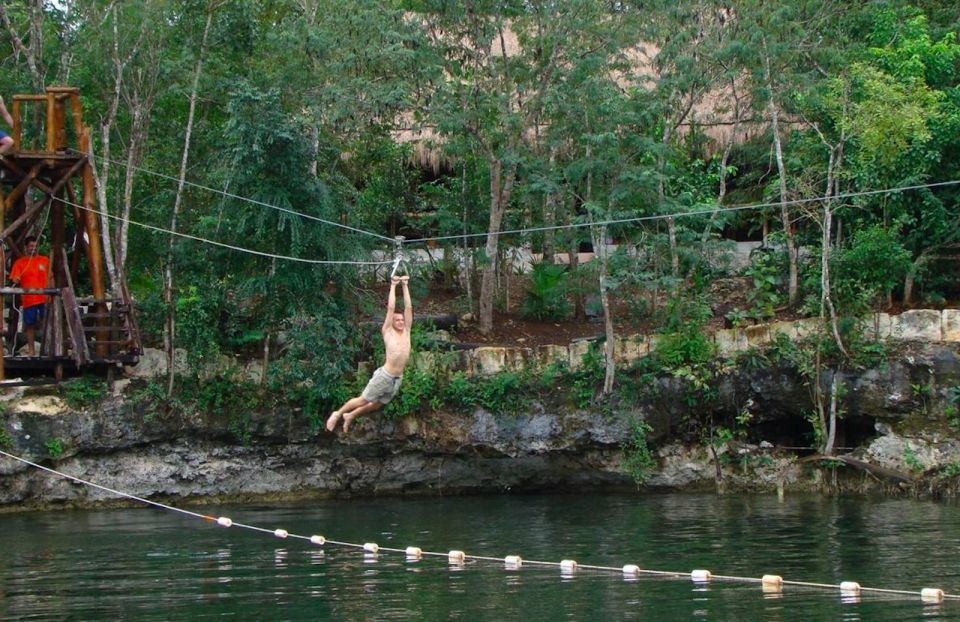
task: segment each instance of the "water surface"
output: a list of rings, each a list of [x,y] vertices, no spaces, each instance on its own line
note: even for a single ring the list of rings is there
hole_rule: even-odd
[[[365,555],[359,550],[328,545],[324,547],[236,528],[224,529],[197,519],[157,509],[0,514],[0,618],[7,620],[191,620],[195,619],[346,620],[635,620],[939,620],[960,619],[960,602],[926,605],[917,598],[864,596],[857,602],[843,601],[837,592],[786,586],[782,595],[764,594],[758,585],[716,581],[704,586],[685,579],[647,578],[626,581],[621,574],[582,570],[565,578],[558,569],[528,566],[508,571],[502,563],[470,562],[458,569],[435,557],[409,563],[401,554]],[[917,590],[937,586],[950,593],[960,593],[960,508],[954,504],[907,500],[804,497],[669,495],[495,496],[320,501],[311,504],[206,508],[202,511],[231,517],[234,521],[303,535],[320,534],[335,540],[444,552],[454,549],[497,558],[516,553],[526,559],[622,567],[628,563],[651,569],[684,572],[703,567],[717,574],[759,577],[770,572],[794,580],[833,583],[851,579],[865,586]]]

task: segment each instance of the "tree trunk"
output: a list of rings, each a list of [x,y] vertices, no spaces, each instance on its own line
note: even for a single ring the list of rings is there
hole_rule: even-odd
[[[831,380],[829,415],[829,420],[826,439],[822,453],[829,456],[833,454],[836,437],[836,432],[838,413],[837,405],[838,399],[838,390],[839,382],[838,378],[839,372],[834,370]]]
[[[771,119],[771,127],[778,173],[781,208],[781,218],[784,231],[789,261],[789,274],[788,295],[789,303],[792,307],[797,303],[799,290],[798,269],[798,251],[795,241],[790,211],[787,204],[788,196],[786,178],[786,173],[779,128],[779,115],[768,54],[766,52],[766,43],[764,38],[764,62],[766,78],[766,85],[769,91],[768,108]]]
[[[665,153],[668,147],[671,136],[671,125],[667,123],[663,131],[661,145],[662,150],[658,155],[658,199],[660,212],[663,213],[666,209],[666,201],[665,197],[666,193],[665,184],[666,173],[665,169],[666,165],[666,157]],[[671,267],[671,275],[675,278],[679,276],[679,254],[677,245],[676,224],[674,217],[668,217],[667,221]]]
[[[917,276],[919,272],[923,267],[928,257],[924,254],[920,254],[922,255],[911,263],[904,278],[903,293],[903,302],[905,306],[913,306],[914,300],[914,290]]]
[[[557,209],[557,203],[559,198],[555,192],[548,192],[544,198],[543,219],[543,225],[546,227],[552,227],[556,225]],[[543,248],[543,262],[547,264],[553,264],[555,261],[555,246],[556,230],[549,229],[544,231]],[[556,147],[551,147],[549,159],[549,169],[552,173],[555,167],[557,151]]]
[[[166,260],[164,270],[164,299],[167,309],[166,329],[164,333],[164,343],[168,366],[167,395],[172,396],[174,390],[175,370],[174,364],[176,316],[173,295],[173,250],[178,216],[182,200],[196,106],[199,84],[213,12],[211,8],[207,13],[207,17],[195,68],[189,100],[189,108],[177,191],[171,218],[170,235],[168,242]]]
[[[467,195],[467,178],[466,163],[462,164],[461,179],[461,197],[463,242],[463,262],[465,273],[465,289],[470,313],[473,313],[476,309],[473,292],[474,267],[473,256],[471,252],[468,239],[466,236],[468,232],[468,216],[469,218]]]
[[[44,90],[43,77],[44,71],[42,66],[43,34],[42,22],[44,14],[43,0],[33,0],[29,5],[30,14],[29,33],[29,47],[26,46],[11,22],[5,8],[7,2],[0,3],[0,19],[9,33],[12,46],[16,53],[23,56],[30,76],[33,89],[36,93],[40,93]]]
[[[157,72],[151,68],[145,97],[141,100],[139,88],[135,88],[131,96],[131,112],[132,116],[125,174],[122,213],[123,217],[119,226],[119,234],[117,238],[117,261],[120,271],[124,270],[128,247],[129,233],[129,220],[132,209],[135,173],[143,158],[143,146],[147,143],[149,123],[156,93]]]
[[[730,87],[734,102],[733,112],[734,116],[734,126],[730,134],[726,139],[720,165],[718,185],[717,208],[712,214],[701,235],[701,244],[705,245],[708,241],[714,224],[721,208],[727,192],[727,171],[730,155],[740,130],[741,120],[740,98],[737,93],[735,80],[730,80]]]
[[[503,216],[509,201],[516,173],[516,164],[511,164],[504,177],[502,160],[491,158],[489,162],[490,168],[490,213],[485,251],[487,261],[482,273],[479,306],[479,329],[482,335],[488,335],[493,329],[493,308],[497,263],[497,255],[500,230]]]
[[[605,375],[602,393],[605,396],[612,394],[615,378],[615,334],[612,316],[610,308],[607,275],[608,260],[606,242],[607,225],[591,226],[595,257],[599,263],[598,271],[599,293],[604,317],[605,337],[604,351],[605,355]]]

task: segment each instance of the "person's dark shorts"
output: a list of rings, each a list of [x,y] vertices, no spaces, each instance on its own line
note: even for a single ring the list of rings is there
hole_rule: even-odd
[[[2,140],[4,138],[6,138],[10,136],[4,132],[1,129],[0,132],[0,140]]]
[[[23,311],[23,322],[25,326],[36,326],[45,318],[45,303],[24,308]]]

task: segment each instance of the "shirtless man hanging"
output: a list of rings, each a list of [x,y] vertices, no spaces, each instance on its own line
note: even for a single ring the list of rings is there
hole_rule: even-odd
[[[410,332],[412,328],[413,317],[412,304],[408,286],[409,276],[392,277],[385,318],[381,330],[385,346],[385,361],[383,366],[377,369],[361,395],[349,400],[329,416],[325,426],[328,431],[334,431],[339,421],[343,419],[343,431],[348,432],[351,423],[357,416],[380,409],[394,398],[397,393],[401,383],[403,371],[409,359],[411,351]],[[397,283],[402,285],[404,305],[403,314],[395,311]]]

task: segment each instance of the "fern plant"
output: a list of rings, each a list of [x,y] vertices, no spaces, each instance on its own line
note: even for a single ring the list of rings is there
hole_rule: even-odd
[[[551,264],[535,264],[530,277],[530,282],[520,310],[521,316],[527,319],[544,320],[563,320],[570,314],[570,304],[566,297],[565,284],[565,266]]]

